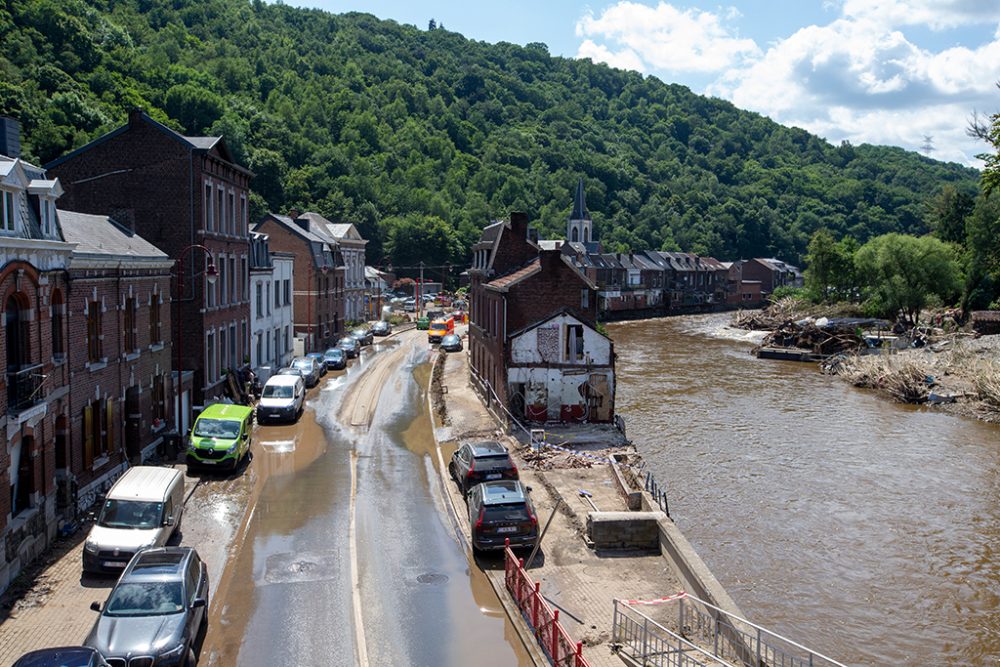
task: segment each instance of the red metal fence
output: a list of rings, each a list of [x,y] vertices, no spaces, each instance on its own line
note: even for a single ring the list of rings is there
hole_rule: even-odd
[[[524,563],[523,559],[518,559],[510,548],[509,543],[505,550],[505,577],[506,587],[511,593],[523,617],[533,629],[536,640],[552,664],[559,667],[590,667],[590,663],[582,656],[582,643],[574,642],[559,620],[559,611],[554,609],[545,601],[540,592],[540,583],[532,581],[523,567]]]

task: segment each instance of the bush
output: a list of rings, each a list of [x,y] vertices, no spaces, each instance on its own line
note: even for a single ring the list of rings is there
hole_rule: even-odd
[[[769,298],[771,302],[777,302],[786,299],[790,299],[802,302],[809,302],[814,301],[811,294],[807,289],[788,286],[782,286],[775,289],[771,294]]]

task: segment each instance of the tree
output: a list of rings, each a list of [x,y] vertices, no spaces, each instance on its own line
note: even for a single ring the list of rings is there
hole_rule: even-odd
[[[854,264],[854,256],[858,243],[851,237],[846,237],[839,242],[835,242],[832,234],[827,229],[823,228],[816,231],[809,242],[806,260],[805,281],[811,297],[819,301],[831,301],[853,298],[856,287]]]
[[[951,184],[944,186],[939,194],[928,203],[928,222],[935,235],[943,241],[960,244],[964,244],[966,240],[966,220],[975,207],[975,199],[971,196],[958,190]]]
[[[967,221],[967,262],[968,266],[962,302],[963,311],[987,307],[1000,296],[998,289],[1000,285],[1000,193],[984,194],[978,198],[974,211]]]
[[[464,263],[464,258],[459,259],[463,249],[459,246],[454,230],[443,220],[431,215],[408,214],[404,216],[388,218],[382,221],[386,237],[385,252],[391,259],[397,273],[413,276],[418,275],[420,262],[430,266],[440,275],[441,267],[458,262]]]
[[[916,325],[920,312],[934,295],[946,303],[952,303],[960,291],[962,277],[955,246],[930,236],[918,237],[892,233],[871,239],[855,253],[855,265],[867,298],[866,305],[872,314],[894,319],[900,312],[910,324]]]

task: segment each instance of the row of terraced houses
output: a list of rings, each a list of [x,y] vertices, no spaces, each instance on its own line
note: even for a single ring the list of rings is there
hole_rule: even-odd
[[[0,591],[128,467],[152,459],[179,440],[203,406],[232,397],[240,370],[250,367],[263,374],[289,362],[294,350],[322,350],[333,345],[349,321],[365,319],[365,242],[352,224],[335,224],[314,213],[269,214],[252,225],[249,205],[251,172],[236,161],[222,137],[186,137],[137,110],[123,126],[41,167],[21,159],[19,124],[0,116],[0,294],[5,308],[0,336],[0,435]]]

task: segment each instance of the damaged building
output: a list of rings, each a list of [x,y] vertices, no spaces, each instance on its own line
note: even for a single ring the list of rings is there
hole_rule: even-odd
[[[512,213],[510,220],[487,225],[473,250],[474,256],[471,269],[469,353],[473,376],[484,394],[521,422],[613,422],[614,414],[615,375],[613,342],[597,330],[597,287],[558,249],[542,249],[531,237],[525,213]]]

